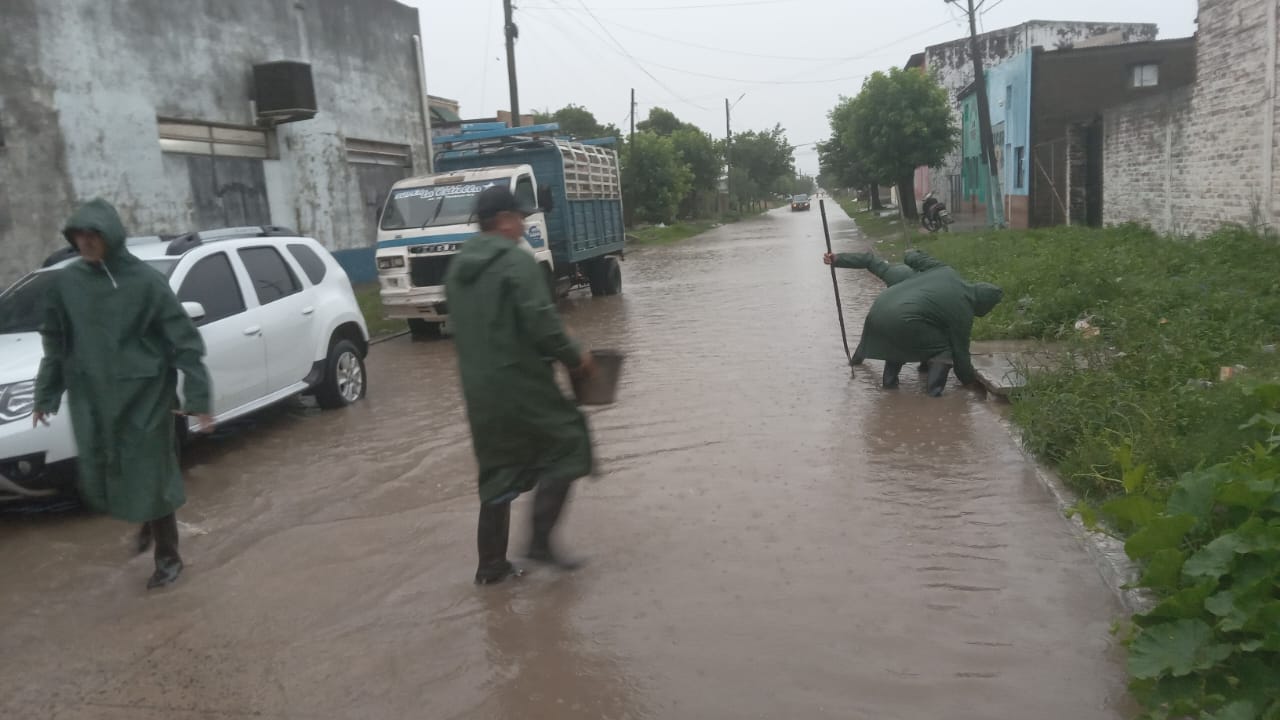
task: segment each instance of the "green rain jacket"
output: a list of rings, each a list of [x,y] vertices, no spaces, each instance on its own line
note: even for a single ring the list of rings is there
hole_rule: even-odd
[[[872,252],[862,252],[858,253],[840,253],[835,255],[834,267],[841,268],[865,269],[881,279],[888,287],[903,281],[915,275],[916,271],[907,265],[901,264],[893,264],[883,259],[877,258]]]
[[[864,357],[902,363],[922,362],[935,358],[951,358],[957,378],[968,385],[976,380],[969,349],[973,320],[989,313],[1002,298],[1002,289],[987,283],[967,283],[951,267],[939,266],[888,288],[873,302],[866,318],[859,350]]]
[[[580,363],[580,348],[566,334],[540,267],[529,254],[502,236],[481,234],[467,240],[451,263],[446,279],[446,293],[475,454],[479,465],[479,494],[482,503],[501,503],[533,488],[539,480],[573,480],[591,473],[592,449],[586,419],[556,385],[551,358],[573,368]]]
[[[35,409],[49,414],[58,411],[65,391],[78,451],[78,487],[81,499],[93,509],[130,522],[145,522],[170,514],[186,501],[175,447],[178,370],[184,374],[185,411],[194,414],[210,413],[210,380],[202,359],[205,352],[203,339],[161,274],[135,257],[125,248],[125,231],[115,208],[98,198],[80,207],[65,225],[64,234],[70,242],[71,230],[93,230],[101,235],[108,249],[101,265],[79,260],[58,271],[49,293],[41,330],[44,352],[37,380]]]
[[[936,269],[950,267],[934,258],[924,251],[917,249],[910,249],[904,255],[904,264],[914,271],[921,273]]]

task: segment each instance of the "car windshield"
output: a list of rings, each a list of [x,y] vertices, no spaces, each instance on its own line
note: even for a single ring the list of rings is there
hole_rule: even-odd
[[[809,200],[809,196],[804,194],[795,195],[793,199],[796,202],[804,202]]]
[[[45,299],[55,277],[57,271],[31,273],[0,294],[0,334],[9,334],[37,332],[43,320]]]
[[[482,191],[494,185],[496,181],[474,183],[406,188],[392,191],[385,206],[380,226],[384,230],[397,230],[433,227],[468,223],[472,217],[477,197]]]

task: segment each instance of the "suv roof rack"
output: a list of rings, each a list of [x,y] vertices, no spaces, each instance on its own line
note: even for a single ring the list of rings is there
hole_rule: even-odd
[[[216,229],[186,233],[178,236],[170,241],[165,254],[169,256],[181,255],[206,243],[211,242],[258,237],[281,237],[296,236],[296,232],[288,227],[272,225],[246,226]]]

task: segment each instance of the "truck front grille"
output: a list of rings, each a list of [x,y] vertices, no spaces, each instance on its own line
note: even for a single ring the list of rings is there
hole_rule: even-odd
[[[444,285],[445,276],[453,255],[442,255],[444,256],[421,257],[410,258],[410,276],[411,284],[415,287],[434,287]]]

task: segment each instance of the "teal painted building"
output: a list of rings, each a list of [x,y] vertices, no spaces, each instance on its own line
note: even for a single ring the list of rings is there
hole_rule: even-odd
[[[1032,51],[1028,50],[986,70],[985,75],[998,170],[1004,200],[1006,220],[1010,227],[1024,228],[1029,226],[1031,172],[1030,157]],[[962,127],[961,147],[962,163],[962,189],[964,202],[974,209],[985,208],[989,196],[988,179],[982,168],[976,87],[972,85],[960,95]]]

